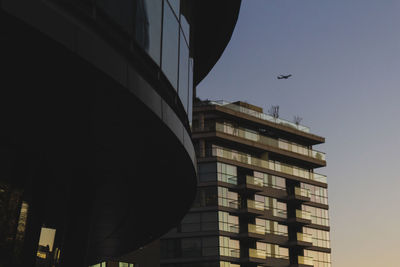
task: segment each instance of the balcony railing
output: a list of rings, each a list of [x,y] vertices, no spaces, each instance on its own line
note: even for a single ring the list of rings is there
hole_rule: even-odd
[[[311,196],[310,190],[304,188],[296,187],[295,188],[295,195],[305,197],[310,198]]]
[[[308,220],[311,220],[311,213],[307,211],[300,210],[296,210],[296,218]]]
[[[309,133],[310,131],[309,127],[308,127],[298,124],[279,118],[274,118],[273,116],[263,113],[246,108],[226,101],[221,100],[219,101],[209,101],[209,104],[214,105],[222,106],[229,109],[255,117],[263,120],[275,123],[281,125],[299,130],[304,132]]]
[[[285,259],[289,259],[289,257],[285,255],[280,255],[273,253],[269,253],[263,250],[256,249],[252,248],[249,248],[249,257],[251,258],[266,259],[267,257],[272,258]]]
[[[238,209],[239,207],[239,201],[234,199],[226,198],[222,197],[218,197],[218,204],[221,206],[232,208],[234,209]]]
[[[313,266],[314,265],[313,262],[313,258],[309,257],[302,256],[298,256],[298,263],[300,264]]]
[[[246,183],[247,185],[251,185],[263,187],[264,186],[264,182],[262,178],[255,177],[251,176],[246,176]]]
[[[299,241],[311,243],[313,242],[313,238],[312,235],[303,233],[297,233],[297,241]]]
[[[239,233],[239,224],[227,223],[228,222],[219,221],[219,230],[234,233]]]
[[[215,156],[237,161],[248,164],[287,174],[320,182],[327,183],[327,176],[311,172],[305,169],[300,168],[290,165],[275,161],[259,159],[247,154],[243,153],[220,147],[214,146],[212,149],[207,151],[209,156]]]
[[[247,202],[247,208],[249,208],[263,211],[265,210],[265,206],[263,202],[256,201],[248,199]]]
[[[220,247],[220,254],[223,256],[227,256],[237,258],[241,257],[240,256],[240,249],[231,248],[227,247]]]
[[[273,212],[273,216],[279,217],[282,218],[287,218],[287,211],[285,210],[280,209],[276,208],[272,208]]]
[[[215,123],[215,131],[221,132],[242,138],[262,144],[279,148],[288,151],[314,158],[320,160],[325,160],[325,153],[310,149],[304,146],[299,145],[295,143],[286,141],[281,139],[275,139],[261,135],[252,131],[239,128],[227,124],[219,123]]]
[[[287,236],[288,234],[288,233],[276,231],[277,230],[269,230],[265,228],[267,227],[260,225],[248,224],[248,232],[250,233],[261,234],[259,235],[271,234],[283,236]]]
[[[266,259],[267,257],[267,252],[262,250],[252,249],[254,248],[249,248],[249,257],[251,258]]]

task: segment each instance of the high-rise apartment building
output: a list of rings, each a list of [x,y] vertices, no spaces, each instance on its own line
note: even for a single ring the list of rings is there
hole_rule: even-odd
[[[41,1],[21,0],[0,0],[0,65],[1,69],[0,96],[0,266],[10,267],[41,266],[69,266],[85,267],[96,264],[103,266],[133,266],[138,258],[146,258],[139,252],[126,256],[151,243],[179,223],[195,198],[197,162],[190,129],[194,87],[203,79],[218,60],[230,39],[238,17],[241,0],[45,0]]]
[[[161,241],[161,267],[258,267],[262,266],[277,267],[281,266],[306,267],[331,267],[327,185],[327,177],[317,173],[315,169],[326,165],[325,154],[313,149],[313,145],[324,143],[324,138],[310,133],[309,128],[263,113],[263,109],[243,102],[229,103],[225,102],[199,101],[194,105],[193,124],[193,136],[198,162],[198,189],[195,203],[177,228],[167,234]]]

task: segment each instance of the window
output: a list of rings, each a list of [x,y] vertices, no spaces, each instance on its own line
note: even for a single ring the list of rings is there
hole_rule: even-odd
[[[266,243],[258,242],[256,242],[256,249],[260,251],[263,251],[267,257],[278,258],[288,259],[289,257],[289,253],[287,248],[280,247],[279,245]]]
[[[305,205],[302,205],[302,209],[311,213],[311,220],[313,224],[316,224],[324,226],[329,226],[329,217],[328,210],[314,207],[309,206]]]
[[[137,3],[136,13],[135,34],[135,39],[138,44],[145,50],[158,65],[160,65],[161,35],[161,27],[162,5],[162,0],[140,0],[136,1],[132,1]]]
[[[280,177],[269,174],[264,173],[256,171],[254,171],[253,174],[253,176],[259,178],[263,180],[264,186],[266,186],[278,189],[286,189],[286,182],[285,178]]]
[[[202,207],[217,206],[218,204],[217,189],[213,187],[209,187],[211,188],[198,188],[197,191],[195,202],[194,201],[193,207]]]
[[[185,216],[181,223],[181,232],[189,232],[210,231],[214,231],[218,230],[218,216],[217,212],[203,212],[201,213],[190,213]]]
[[[218,205],[236,209],[240,206],[239,205],[238,194],[234,192],[229,191],[227,188],[223,187],[218,187]]]
[[[222,231],[237,233],[239,233],[239,220],[237,216],[233,216],[231,215],[227,212],[220,211],[218,212],[219,226],[219,230]]]
[[[202,249],[201,242],[201,238],[183,238],[185,239],[181,239],[181,245],[182,253],[182,257],[201,257],[202,255]]]
[[[216,181],[217,165],[214,163],[203,163],[198,165],[199,179],[200,182]]]
[[[219,237],[220,247],[220,255],[222,256],[226,256],[238,258],[240,257],[240,250],[239,241],[237,240],[232,239],[228,237],[222,236]]]
[[[182,30],[180,32],[180,39],[179,44],[180,42],[179,73],[179,84],[178,93],[181,101],[184,107],[186,112],[188,112],[188,106],[189,74],[189,48],[185,40]]]
[[[311,201],[314,202],[323,204],[328,205],[328,195],[327,190],[328,189],[317,186],[303,183],[301,183],[301,188],[308,189],[310,192],[311,197]]]
[[[321,230],[305,227],[303,227],[303,233],[309,234],[312,235],[313,243],[313,245],[319,247],[330,248],[330,233],[327,231]]]
[[[237,167],[235,166],[222,163],[219,162],[217,163],[218,181],[234,184],[236,185],[237,183]]]
[[[321,252],[309,250],[304,249],[304,256],[313,258],[313,261],[314,267],[331,267],[331,255],[328,253]]]
[[[174,88],[177,89],[178,77],[178,65],[179,31],[179,24],[174,14],[168,4],[164,4],[163,27],[163,32],[162,59],[161,66],[164,73]]]

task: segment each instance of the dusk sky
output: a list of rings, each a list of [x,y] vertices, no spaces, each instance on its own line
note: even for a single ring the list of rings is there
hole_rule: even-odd
[[[400,267],[398,260],[400,233],[400,173],[396,168],[400,166],[400,0],[336,0],[332,1],[316,0],[243,0],[238,22],[230,43],[218,63],[197,89],[198,96],[203,99],[235,101],[241,100],[263,107],[266,112],[272,105],[280,105],[280,117],[290,120],[296,115],[303,118],[302,124],[310,127],[312,133],[326,137],[326,144],[314,148],[327,153],[327,166],[316,171],[328,175],[332,257],[333,267]],[[277,75],[290,73],[294,76],[287,80],[276,80]]]

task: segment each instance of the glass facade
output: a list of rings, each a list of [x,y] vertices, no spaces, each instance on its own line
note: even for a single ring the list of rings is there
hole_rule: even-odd
[[[193,92],[189,92],[193,89],[193,60],[190,56],[189,48],[190,32],[190,26],[186,17],[190,12],[185,5],[181,8],[181,1],[177,0],[147,0],[125,1],[99,0],[94,2],[98,11],[100,16],[106,17],[111,23],[142,48],[161,69],[172,86],[178,94],[182,104],[191,121],[192,101]]]
[[[287,218],[287,204],[279,201],[275,198],[268,197],[256,194],[255,197],[255,201],[256,203],[260,203],[266,210],[272,210],[274,216],[280,217],[283,218]]]
[[[228,188],[222,187],[218,187],[218,205],[230,208],[237,209],[239,208],[239,202],[238,193],[230,191],[229,190]]]
[[[237,167],[235,166],[219,162],[215,163],[203,163],[198,165],[199,171],[199,181],[202,182],[217,181],[228,183],[235,185],[237,184]]]
[[[219,239],[220,256],[226,256],[230,257],[239,258],[240,256],[240,251],[239,240],[235,240],[225,236],[220,236]]]
[[[328,195],[327,190],[328,189],[317,186],[304,183],[301,183],[301,188],[303,188],[309,190],[310,194],[311,201],[317,203],[328,205]]]
[[[259,218],[256,218],[255,220],[255,224],[257,227],[257,231],[262,232],[264,232],[268,234],[272,234],[286,236],[288,235],[288,227],[285,225],[279,224],[279,223],[275,221],[267,220]]]
[[[279,245],[266,243],[260,242],[256,242],[256,255],[265,255],[265,257],[278,258],[288,259],[289,257],[289,252],[287,248],[281,247]]]
[[[198,213],[190,213],[185,216],[181,222],[181,232],[192,232],[209,231],[213,231],[218,230],[218,213],[216,212],[200,212]]]
[[[330,235],[329,231],[320,230],[307,227],[303,227],[303,232],[312,236],[312,240],[313,246],[321,247],[326,248],[330,248]]]
[[[307,257],[309,257],[313,259],[313,266],[316,267],[331,267],[331,257],[330,253],[318,252],[319,251],[307,250],[305,248],[304,252],[304,256]]]
[[[220,211],[218,212],[219,224],[219,230],[222,231],[235,233],[239,233],[239,220],[238,216],[233,216],[231,215],[227,212]]]
[[[278,189],[286,189],[286,182],[285,178],[280,177],[269,174],[264,173],[256,171],[253,171],[253,173],[254,177],[262,179],[264,187],[265,186],[266,186]]]
[[[309,206],[305,205],[302,205],[302,210],[310,213],[312,223],[315,224],[325,226],[329,226],[329,217],[328,210],[314,207]]]
[[[198,188],[193,206],[194,207],[212,207],[212,206],[216,207],[218,204],[218,200],[217,189],[214,187],[206,187],[204,188]]]

